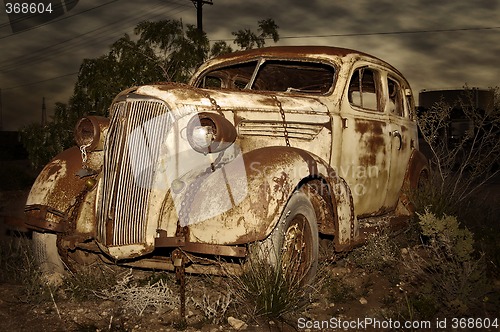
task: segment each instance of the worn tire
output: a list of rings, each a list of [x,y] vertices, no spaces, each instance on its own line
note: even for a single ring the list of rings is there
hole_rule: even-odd
[[[266,239],[256,244],[251,250],[251,254],[256,255],[261,259],[267,260],[268,263],[274,266],[279,266],[288,273],[291,271],[294,279],[305,285],[310,283],[316,275],[318,264],[319,240],[317,220],[316,214],[313,206],[307,194],[301,190],[297,190],[290,198],[275,229]]]
[[[40,270],[42,276],[48,283],[55,284],[59,284],[62,280],[64,273],[64,265],[59,255],[57,247],[57,235],[50,233],[42,233],[34,231],[32,234],[33,248],[35,262]]]

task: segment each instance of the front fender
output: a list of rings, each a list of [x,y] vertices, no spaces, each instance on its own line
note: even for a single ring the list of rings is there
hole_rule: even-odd
[[[202,220],[189,225],[189,241],[224,245],[244,244],[264,239],[269,235],[276,225],[288,200],[301,183],[313,178],[323,179],[327,184],[337,215],[336,235],[338,246],[348,245],[357,235],[357,221],[354,215],[352,197],[347,185],[325,161],[310,153],[300,149],[289,147],[266,147],[243,154],[243,163],[229,163],[209,176],[198,191],[191,206],[190,215],[192,220]],[[229,209],[221,209],[221,198],[226,192],[230,197],[230,202],[235,204]],[[218,215],[211,211],[215,210],[226,211]],[[204,215],[214,215],[213,217],[203,220]]]
[[[87,177],[82,178],[75,174],[82,168],[82,159],[80,150],[76,147],[72,147],[60,153],[47,164],[40,173],[34,183],[28,196],[25,209],[26,215],[26,225],[30,228],[44,231],[65,232],[71,209],[86,198],[84,196],[88,191]],[[101,158],[97,152],[89,154],[89,164],[99,163]],[[93,228],[84,226],[85,232],[90,232]]]

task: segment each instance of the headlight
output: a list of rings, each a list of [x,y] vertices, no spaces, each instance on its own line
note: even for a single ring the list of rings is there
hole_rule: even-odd
[[[201,148],[202,149],[208,149],[212,143],[215,137],[214,134],[214,127],[212,126],[206,126],[200,125],[202,126],[195,126],[193,129],[192,135],[192,139],[193,145],[194,145]]]
[[[195,151],[205,154],[219,152],[229,147],[236,140],[236,129],[229,121],[220,115],[213,113],[203,112],[194,115],[189,121],[186,129],[188,142]]]
[[[103,149],[105,137],[108,130],[109,124],[109,119],[104,117],[98,116],[88,116],[79,120],[77,124],[76,124],[74,136],[75,136],[75,140],[78,146],[87,146],[87,151],[97,150],[101,150]]]

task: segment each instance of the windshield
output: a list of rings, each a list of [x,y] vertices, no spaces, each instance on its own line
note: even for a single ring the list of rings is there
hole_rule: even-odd
[[[198,82],[197,87],[216,89],[248,89],[262,91],[291,92],[297,92],[315,94],[325,94],[329,92],[333,85],[335,73],[335,68],[329,65],[323,63],[285,60],[269,60],[260,62],[253,61],[216,69],[205,74]],[[257,72],[254,71],[258,68]]]

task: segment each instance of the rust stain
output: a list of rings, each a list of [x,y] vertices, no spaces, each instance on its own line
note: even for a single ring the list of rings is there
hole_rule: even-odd
[[[32,206],[42,205],[47,207],[51,211],[62,211],[71,215],[80,211],[82,194],[86,193],[86,184],[87,179],[78,177],[76,173],[82,166],[81,154],[77,146],[62,152],[52,160],[40,174],[33,188],[29,198]],[[43,213],[43,219],[49,222],[58,222],[56,216],[52,214]],[[42,228],[50,229],[48,226]],[[27,211],[27,216],[31,213]],[[72,222],[76,218],[71,218]]]
[[[47,179],[61,171],[62,167],[60,164],[53,163],[53,164],[40,174],[40,176],[44,176],[45,179]]]
[[[381,136],[370,136],[370,137],[367,142],[367,147],[368,151],[374,154],[385,151],[384,148],[385,141],[383,137]]]
[[[350,55],[364,55],[377,60],[398,73],[400,73],[393,66],[380,59],[375,57],[372,55],[355,50],[345,48],[324,46],[275,46],[271,47],[267,47],[225,54],[214,58],[213,61],[232,60],[237,62],[241,61],[245,61],[252,58],[269,57],[289,58],[289,59],[309,57],[316,55],[322,55],[332,57],[344,57]]]
[[[361,133],[360,142],[364,142],[364,149],[361,151],[359,151],[359,159],[360,165],[376,165],[377,155],[381,153],[385,155],[385,145],[386,143],[383,134],[383,128],[385,124],[379,121],[360,120],[355,122],[355,131]]]
[[[359,120],[355,122],[355,131],[361,133],[359,134],[363,135],[367,133],[370,133],[374,135],[383,135],[383,128],[384,124],[383,123],[379,121]]]
[[[299,149],[296,150],[296,151],[306,163],[309,169],[309,173],[312,175],[317,175],[319,174],[318,165],[317,161],[308,153],[306,151]]]
[[[241,122],[245,120],[245,118],[241,117],[237,111],[233,111],[234,122],[234,126],[237,127],[238,127],[238,126]]]

